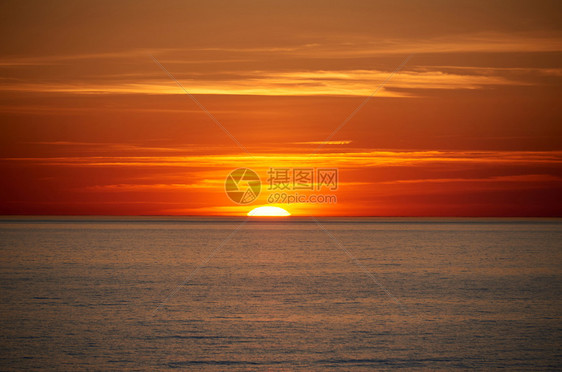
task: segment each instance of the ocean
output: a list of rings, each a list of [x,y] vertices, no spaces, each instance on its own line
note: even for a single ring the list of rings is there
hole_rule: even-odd
[[[1,295],[0,370],[159,370],[174,369],[217,370],[276,370],[465,369],[469,368],[543,370],[562,369],[562,219],[319,218],[322,228],[309,218],[257,219],[186,217],[4,217],[0,219],[0,275]]]

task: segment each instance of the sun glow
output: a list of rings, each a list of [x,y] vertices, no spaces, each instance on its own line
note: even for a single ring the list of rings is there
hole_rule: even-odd
[[[255,208],[246,215],[251,216],[256,216],[279,217],[290,216],[291,214],[283,208],[270,206],[261,206],[263,207],[259,207]]]

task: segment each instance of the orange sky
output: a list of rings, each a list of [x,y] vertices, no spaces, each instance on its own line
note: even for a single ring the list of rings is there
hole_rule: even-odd
[[[562,216],[562,7],[559,2],[389,1],[327,2],[323,1],[187,2],[13,2],[0,4],[0,128],[0,214],[200,215],[243,214],[267,201],[266,189],[251,206],[238,206],[229,200],[222,185],[230,170],[244,166],[256,170],[265,184],[269,167],[338,167],[337,205],[297,204],[284,207],[295,215],[452,216]],[[414,56],[315,156],[309,154],[341,124],[409,54]],[[171,72],[250,153],[250,157],[201,110],[152,59],[151,54]]]

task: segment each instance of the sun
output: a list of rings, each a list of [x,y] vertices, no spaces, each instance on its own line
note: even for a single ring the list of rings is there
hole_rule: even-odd
[[[275,217],[279,217],[290,216],[291,214],[283,208],[271,206],[261,206],[263,207],[259,207],[255,208],[246,215],[251,216],[260,216]]]

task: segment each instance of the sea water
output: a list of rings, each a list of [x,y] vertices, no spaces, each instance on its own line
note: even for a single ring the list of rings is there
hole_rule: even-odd
[[[558,219],[445,219],[319,218],[321,226],[309,218],[261,219],[188,217],[184,218],[5,217],[0,220],[0,370],[39,368],[57,370],[161,370],[165,369],[314,370],[332,369],[351,370],[384,369],[453,369],[457,368],[562,369],[562,221]]]

